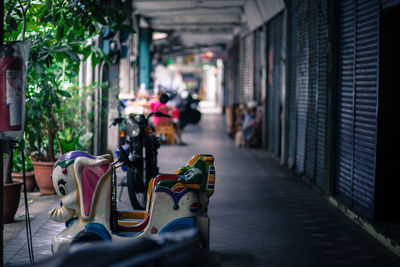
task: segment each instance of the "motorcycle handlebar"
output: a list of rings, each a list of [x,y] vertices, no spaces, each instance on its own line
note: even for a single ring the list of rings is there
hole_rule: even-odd
[[[160,112],[155,112],[154,115],[156,115],[158,117],[162,117],[171,118],[171,116],[167,114]]]
[[[147,123],[150,117],[154,115],[158,117],[162,117],[171,118],[171,116],[167,114],[157,111],[158,112],[153,112],[149,113],[149,114],[146,119],[146,126],[147,124]]]
[[[152,112],[146,117],[146,121],[145,125],[149,124],[148,123],[149,118],[154,115],[158,117],[172,118],[171,117],[171,116],[167,114],[158,111],[156,112]],[[108,127],[114,126],[123,122],[126,119],[123,117],[116,117],[118,118],[114,118],[110,126]],[[134,116],[130,116],[128,117],[134,121],[134,122],[139,124],[139,123],[135,118]]]

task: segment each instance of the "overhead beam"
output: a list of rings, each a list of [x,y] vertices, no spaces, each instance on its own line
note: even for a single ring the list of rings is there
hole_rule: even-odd
[[[236,16],[214,15],[210,15],[204,14],[202,15],[190,16],[186,16],[182,15],[182,16],[159,17],[153,17],[155,18],[151,19],[151,23],[152,25],[159,24],[180,23],[184,24],[199,23],[203,24],[204,23],[212,24],[231,23],[242,23],[242,17],[240,16]]]
[[[236,0],[222,1],[192,1],[188,0],[178,1],[150,1],[152,0],[138,1],[136,0],[132,2],[133,11],[134,10],[142,11],[146,12],[150,10],[160,10],[164,9],[166,10],[170,9],[191,8],[199,8],[203,7],[208,8],[212,7],[216,8],[220,8],[243,7],[246,1],[244,0],[234,1]]]
[[[175,29],[175,32],[180,33],[178,34],[185,33],[206,34],[233,34],[234,32],[234,27],[230,27],[212,28],[193,28],[183,27],[179,29]]]
[[[214,52],[220,53],[224,51],[225,51],[225,47],[222,45],[211,45],[207,46],[203,46],[185,47],[176,50],[172,49],[162,49],[163,53],[164,53],[168,55],[173,55],[177,56],[180,55],[195,54],[199,54],[210,51],[210,50]]]
[[[189,46],[199,44],[205,45],[216,44],[227,44],[233,39],[233,35],[230,34],[212,35],[186,34],[182,34],[180,37],[183,44]]]
[[[151,17],[160,16],[175,16],[177,15],[182,16],[205,15],[217,15],[232,16],[236,16],[240,15],[244,12],[242,7],[234,6],[224,6],[220,7],[212,6],[196,7],[195,8],[191,7],[176,8],[166,9],[139,9],[134,12],[140,14]]]
[[[231,27],[240,26],[243,24],[239,23],[211,23],[187,23],[184,25],[182,25],[182,22],[173,22],[171,23],[153,23],[152,22],[151,27],[155,29],[155,28],[160,29],[158,28],[171,29],[177,29],[185,27],[197,27],[201,28],[208,27]]]
[[[203,26],[199,27],[198,25],[193,26],[189,26],[185,25],[170,27],[172,26],[158,25],[156,26],[152,25],[152,29],[156,31],[168,32],[172,31],[178,34],[187,32],[200,33],[204,32],[209,33],[230,33],[235,34],[238,28],[239,30],[241,25],[237,26],[226,26],[228,25],[217,26],[213,25],[212,27],[208,26]]]
[[[164,4],[172,5],[176,4],[177,5],[182,5],[182,3],[186,5],[197,6],[217,6],[226,5],[237,6],[244,5],[244,3],[249,0],[203,0],[199,1],[195,0],[133,0],[132,3],[134,6],[147,5],[166,5]]]

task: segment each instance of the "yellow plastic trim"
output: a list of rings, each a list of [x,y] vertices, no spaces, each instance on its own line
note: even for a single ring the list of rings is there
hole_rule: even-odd
[[[147,216],[147,212],[145,211],[118,211],[118,219],[143,219]]]
[[[132,226],[137,225],[142,222],[134,221],[118,221],[118,225],[127,226]]]
[[[171,189],[173,191],[177,188],[182,186],[186,186],[187,185],[180,183],[176,183],[178,184],[173,185]]]
[[[188,165],[193,166],[194,166],[194,165],[200,157],[200,155],[196,155],[194,156],[188,161]]]
[[[185,186],[193,189],[200,189],[200,184],[185,184]]]
[[[149,210],[152,199],[152,191],[154,186],[155,178],[151,178],[153,179],[150,179],[147,192],[147,196],[146,211],[147,213]]]

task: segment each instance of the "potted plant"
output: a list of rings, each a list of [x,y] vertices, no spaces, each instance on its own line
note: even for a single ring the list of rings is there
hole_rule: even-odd
[[[96,36],[101,36],[102,32],[115,33],[121,30],[128,32],[134,32],[131,26],[124,24],[126,17],[125,10],[108,2],[94,0],[78,1],[55,0],[51,1],[41,0],[32,2],[28,0],[24,8],[20,1],[13,0],[5,2],[5,32],[4,37],[5,41],[12,41],[25,36],[31,40],[29,70],[27,76],[25,139],[28,147],[27,152],[31,156],[39,189],[43,193],[53,193],[54,191],[50,178],[51,170],[56,159],[57,153],[61,153],[57,132],[62,131],[63,125],[61,118],[62,104],[72,97],[67,88],[69,85],[77,83],[80,64],[82,60],[86,60],[90,57],[94,68],[103,57],[107,62],[105,53],[99,48],[97,43],[90,40]],[[43,175],[37,174],[36,171],[42,171],[47,165],[48,171]],[[23,27],[18,26],[23,20]],[[109,31],[101,31],[105,27]]]
[[[14,181],[23,181],[23,171],[22,156],[19,150],[15,150],[13,153],[13,164],[11,176]],[[30,157],[25,157],[25,171],[26,187],[26,191],[29,192],[33,192],[35,188],[36,183],[35,182],[35,175],[33,169],[33,165],[32,165]],[[21,190],[24,191],[25,189],[23,184]]]
[[[4,184],[3,195],[4,193],[3,200],[4,198],[3,207],[3,223],[10,223],[14,221],[14,217],[19,205],[22,181],[13,181],[11,174],[11,168],[8,167],[8,164],[13,161],[6,158],[13,155],[12,148],[9,153],[5,155],[5,166],[3,176],[4,174]]]
[[[27,103],[27,110],[26,133],[30,146],[31,158],[34,169],[36,182],[42,194],[54,194],[55,192],[51,179],[51,175],[52,169],[56,160],[56,150],[55,141],[58,128],[58,124],[56,120],[56,114],[60,104],[60,96],[68,94],[58,88],[59,85],[56,81],[56,75],[51,69],[47,69],[46,74],[38,79],[33,86],[29,87],[28,92],[29,97]],[[34,90],[39,86],[41,90]]]
[[[83,129],[78,130],[80,131],[75,130],[71,127],[67,127],[58,133],[58,138],[59,148],[62,154],[75,150],[86,150],[91,139],[93,135],[92,133],[88,132],[82,135]]]

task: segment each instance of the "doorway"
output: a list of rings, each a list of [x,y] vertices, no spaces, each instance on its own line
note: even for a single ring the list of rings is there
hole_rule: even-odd
[[[399,122],[400,111],[400,36],[397,31],[400,27],[400,6],[384,10],[381,14],[380,36],[379,75],[379,95],[378,118],[377,166],[375,206],[375,221],[400,221],[400,176],[399,172],[400,156],[400,120]]]

